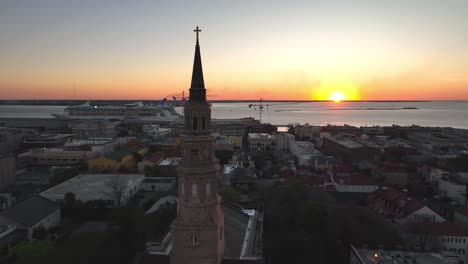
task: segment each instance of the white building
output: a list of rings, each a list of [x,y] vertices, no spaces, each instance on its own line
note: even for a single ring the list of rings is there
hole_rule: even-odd
[[[437,213],[428,207],[427,206],[423,206],[413,211],[410,211],[400,217],[395,221],[401,225],[403,225],[411,223],[416,223],[424,221],[428,221],[437,223],[441,223],[446,221],[446,219],[441,216]]]
[[[159,167],[160,174],[161,176],[168,177],[176,177],[177,175],[177,170],[176,172],[179,163],[181,160],[181,158],[179,157],[170,157],[166,158],[157,164],[158,169]]]
[[[299,165],[313,165],[314,161],[314,157],[320,156],[324,155],[319,151],[315,149],[313,143],[312,143],[308,141],[291,141],[289,147],[291,153],[297,158]]]
[[[60,204],[64,202],[65,195],[68,193],[73,193],[76,200],[79,200],[84,203],[92,201],[103,200],[109,206],[115,206],[119,204],[119,197],[120,199],[120,204],[125,204],[140,188],[140,184],[145,178],[143,174],[81,174],[73,178],[40,193],[41,196]],[[121,190],[121,194],[119,196],[116,194],[116,190]]]
[[[371,193],[378,190],[379,186],[370,179],[362,175],[352,175],[348,177],[341,177],[332,175],[331,179],[334,186],[337,192],[360,193]]]
[[[453,177],[443,177],[439,179],[438,183],[438,194],[442,196],[447,197],[451,199],[461,205],[465,204],[466,197],[465,199],[466,193],[466,185],[462,183]]]
[[[248,135],[249,149],[251,153],[265,152],[272,151],[276,149],[276,136],[265,133],[249,133]]]
[[[425,250],[436,249],[448,258],[455,261],[451,263],[466,263],[468,255],[468,234],[466,231],[452,223],[448,222],[438,223],[416,223],[406,226],[406,240],[414,245],[421,246],[422,241]]]
[[[290,142],[295,141],[295,136],[289,133],[277,133],[274,135],[276,139],[276,151],[283,152],[288,152],[289,150],[289,148]]]
[[[148,124],[143,126],[142,127],[142,131],[147,134],[155,140],[158,140],[169,135],[170,134],[172,130],[169,128],[161,128],[160,125],[154,124]]]

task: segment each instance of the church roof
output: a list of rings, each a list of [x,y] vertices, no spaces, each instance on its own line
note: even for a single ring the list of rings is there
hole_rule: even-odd
[[[190,97],[189,101],[206,101],[206,92],[205,88],[204,81],[202,66],[200,51],[200,47],[199,43],[198,34],[201,30],[197,26],[195,30],[197,38],[196,39],[196,44],[195,51],[193,68],[191,85],[190,90]]]
[[[249,216],[237,208],[233,204],[223,202],[224,217],[225,239],[225,243],[224,258],[230,258],[239,259],[241,255],[242,248],[243,246],[249,220]]]
[[[196,43],[194,59],[194,62],[192,76],[191,89],[205,89],[204,82],[202,67],[201,57],[200,52],[200,48],[198,36],[198,32],[201,31],[198,27],[195,30],[197,36]]]

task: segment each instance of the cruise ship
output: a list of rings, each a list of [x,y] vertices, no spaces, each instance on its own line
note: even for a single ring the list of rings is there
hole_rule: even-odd
[[[159,105],[145,105],[141,102],[138,102],[121,106],[92,106],[88,101],[87,103],[77,106],[66,107],[63,113],[53,114],[53,116],[59,119],[73,120],[94,119],[122,120],[127,123],[157,123],[178,122],[182,122],[182,118],[181,114],[177,113],[174,107],[165,105],[165,100]]]

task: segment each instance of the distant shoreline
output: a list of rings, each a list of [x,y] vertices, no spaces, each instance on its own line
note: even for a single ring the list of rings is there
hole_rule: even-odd
[[[32,105],[55,106],[65,106],[84,104],[87,100],[0,100],[0,105]],[[132,103],[136,101],[140,101],[146,104],[156,104],[162,101],[160,100],[90,100],[92,104],[117,104],[115,105],[123,104]],[[383,103],[396,102],[433,102],[436,100],[367,100],[349,101],[345,100],[341,102],[345,102],[353,103],[368,102]],[[334,102],[328,100],[263,100],[262,103],[311,103]],[[258,103],[260,100],[210,100],[211,103]],[[454,100],[449,100],[447,101],[439,101],[442,102],[468,102],[463,100],[458,101]],[[175,102],[181,102],[179,100]]]

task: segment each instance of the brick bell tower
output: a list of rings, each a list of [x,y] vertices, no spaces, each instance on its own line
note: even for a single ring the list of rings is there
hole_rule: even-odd
[[[221,263],[224,250],[224,214],[220,204],[221,199],[218,193],[218,181],[219,165],[214,156],[214,138],[211,133],[211,106],[206,100],[206,92],[203,75],[198,35],[201,30],[197,26],[195,30],[196,34],[196,43],[193,69],[189,100],[186,102],[184,111],[185,121],[184,134],[180,137],[182,144],[182,159],[177,170],[178,178],[177,216],[172,225],[172,241],[171,264],[191,264],[199,263],[214,264]]]

